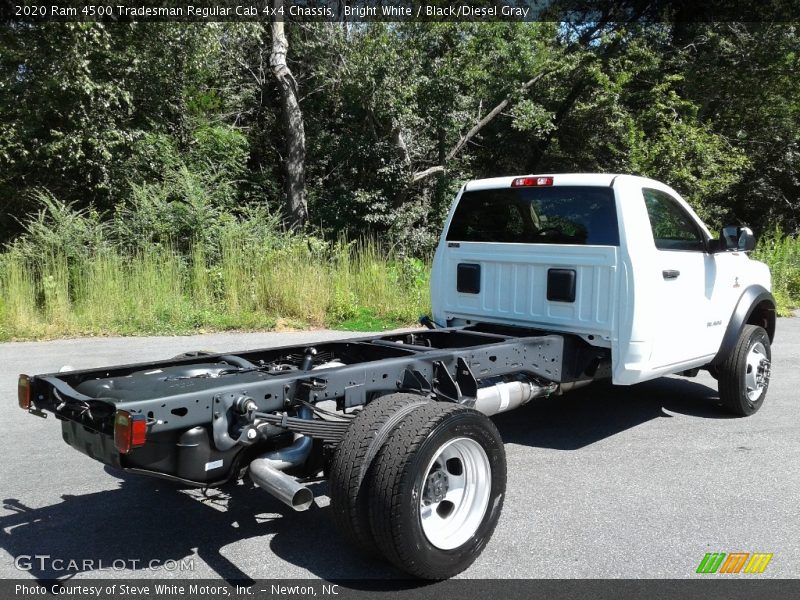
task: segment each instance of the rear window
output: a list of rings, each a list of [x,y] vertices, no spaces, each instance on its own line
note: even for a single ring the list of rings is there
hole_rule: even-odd
[[[495,189],[464,192],[456,209],[446,239],[450,241],[481,242],[569,244],[619,246],[619,235],[613,190],[607,187],[571,186],[539,187]]]

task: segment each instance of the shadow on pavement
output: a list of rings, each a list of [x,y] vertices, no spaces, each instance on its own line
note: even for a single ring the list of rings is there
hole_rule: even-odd
[[[350,579],[404,577],[401,573],[385,563],[360,554],[348,546],[334,530],[327,508],[313,507],[305,513],[295,513],[249,482],[209,491],[205,498],[199,490],[183,491],[166,481],[132,476],[118,482],[118,488],[81,495],[63,495],[60,503],[40,508],[29,508],[21,499],[3,499],[3,508],[11,513],[0,518],[0,546],[13,557],[44,555],[64,560],[60,565],[31,559],[30,574],[40,580],[68,578],[78,573],[90,573],[101,568],[113,572],[114,561],[126,561],[127,568],[146,571],[151,561],[162,567],[151,576],[163,577],[167,561],[189,561],[195,553],[219,577],[239,583],[252,581],[252,577],[282,578],[288,574],[279,572],[266,573],[258,567],[253,574],[226,558],[225,547],[241,540],[263,538],[258,552],[272,553],[323,578]],[[175,569],[168,576],[190,578],[198,576]],[[245,562],[259,564],[259,555],[250,555]],[[325,493],[325,484],[318,484],[315,494]],[[63,568],[69,560],[75,561],[67,570]],[[275,534],[269,542],[264,536]]]
[[[505,441],[529,446],[565,450],[573,450],[581,448],[656,418],[671,418],[671,412],[701,418],[723,419],[732,418],[720,405],[716,390],[705,385],[684,379],[662,378],[633,386],[614,386],[604,383],[595,383],[561,396],[535,400],[520,409],[495,416],[494,420]]]

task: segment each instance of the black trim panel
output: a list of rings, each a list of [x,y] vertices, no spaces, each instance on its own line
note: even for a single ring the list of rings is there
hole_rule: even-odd
[[[481,287],[481,265],[473,263],[461,263],[457,265],[457,293],[479,294]]]
[[[710,364],[715,365],[721,364],[734,348],[739,337],[741,331],[756,307],[762,302],[767,301],[774,311],[776,305],[773,295],[761,285],[753,285],[744,290],[729,320],[728,325],[719,349]],[[768,332],[771,342],[774,337],[774,326]]]
[[[546,297],[548,301],[554,301],[570,303],[574,303],[576,295],[576,269],[550,268],[547,274],[547,286]]]

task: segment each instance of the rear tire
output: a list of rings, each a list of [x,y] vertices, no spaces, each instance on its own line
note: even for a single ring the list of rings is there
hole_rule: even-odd
[[[407,415],[395,429],[380,452],[370,476],[370,524],[375,543],[387,559],[403,570],[417,577],[428,579],[444,579],[452,577],[471,565],[489,541],[498,521],[504,499],[506,480],[506,464],[504,447],[496,427],[486,416],[474,410],[450,403],[431,403]]]
[[[335,523],[347,541],[366,553],[374,555],[378,552],[370,531],[368,516],[369,493],[365,482],[370,466],[393,429],[408,412],[422,406],[429,401],[422,396],[405,393],[395,393],[373,400],[361,411],[347,430],[334,455],[328,478],[332,512]]]
[[[761,327],[753,325],[745,325],[732,352],[718,368],[718,385],[720,398],[726,409],[739,416],[748,416],[757,412],[762,405],[768,389],[771,365],[771,353],[770,342],[767,332]]]

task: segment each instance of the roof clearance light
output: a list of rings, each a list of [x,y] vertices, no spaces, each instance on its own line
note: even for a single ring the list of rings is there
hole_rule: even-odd
[[[528,187],[551,186],[553,185],[553,177],[522,177],[513,179],[511,186],[512,188],[521,187]]]
[[[144,415],[138,414],[133,415],[123,410],[117,410],[114,422],[114,439],[115,445],[121,454],[128,454],[134,448],[144,445],[146,441],[146,419]]]

